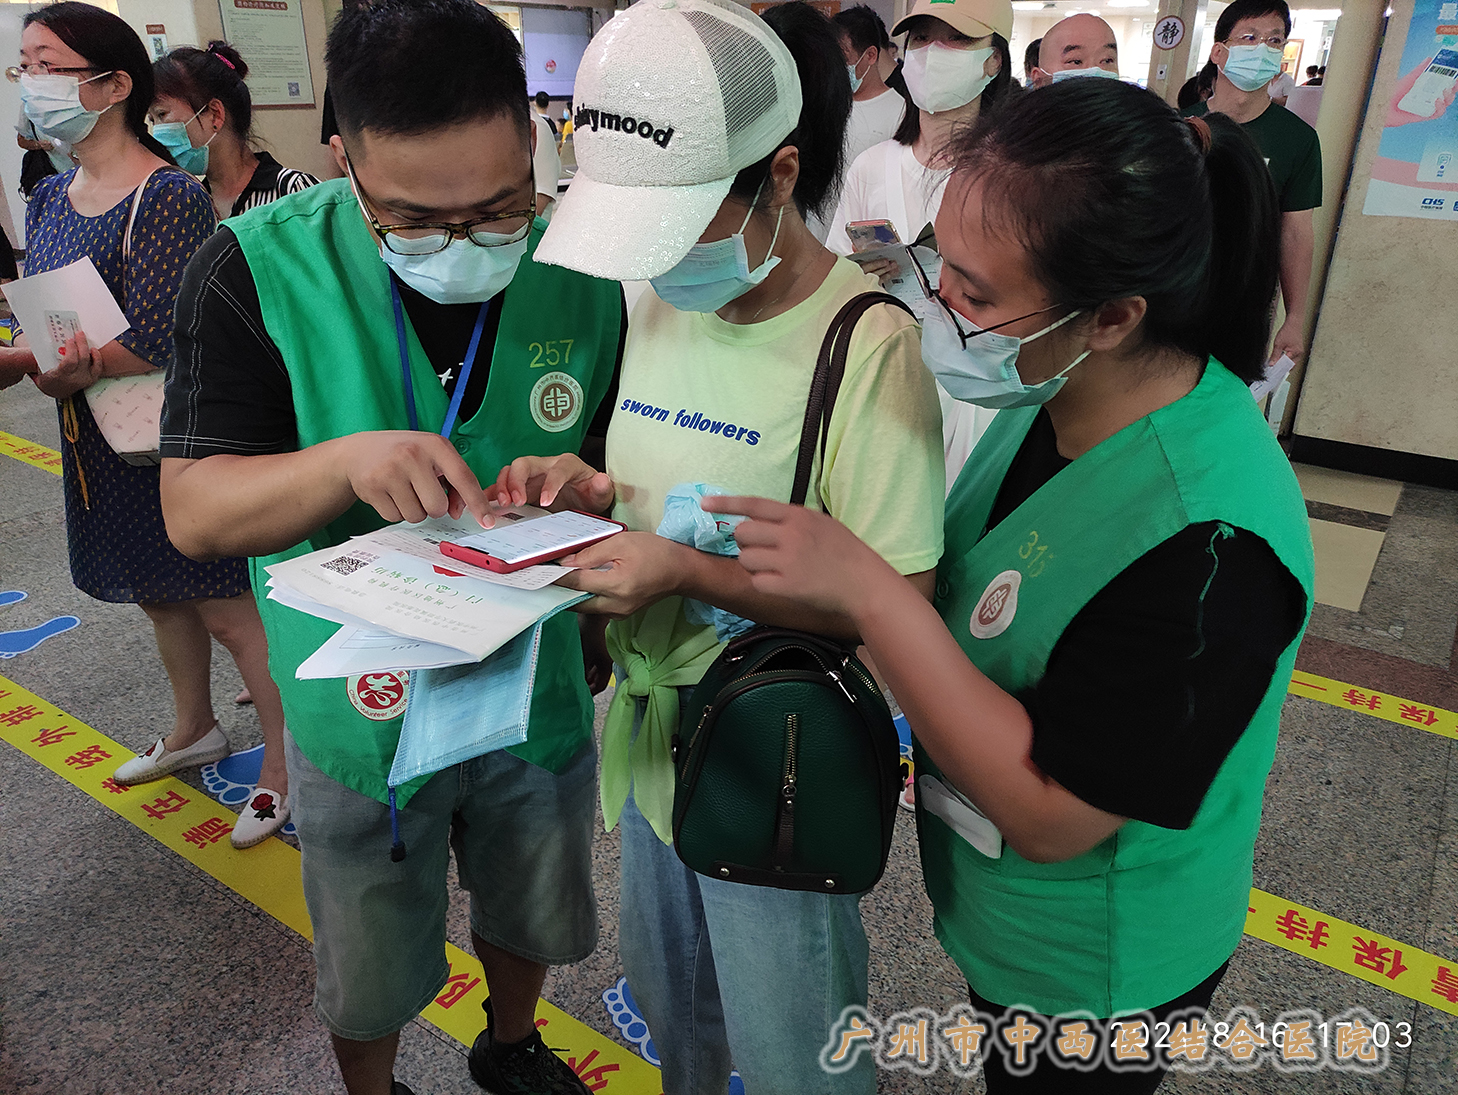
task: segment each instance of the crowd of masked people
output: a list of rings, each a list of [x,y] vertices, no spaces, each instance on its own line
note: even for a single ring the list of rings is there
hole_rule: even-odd
[[[892,73],[888,29],[864,6],[827,18],[803,2],[757,14],[726,0],[642,0],[611,18],[584,53],[574,87],[576,176],[545,221],[521,46],[501,20],[473,0],[379,0],[345,8],[328,33],[331,182],[280,165],[252,140],[246,62],[227,44],[175,50],[154,64],[124,21],[88,4],[58,2],[25,17],[17,78],[34,140],[58,169],[35,182],[26,217],[28,275],[90,257],[131,326],[103,347],[77,335],[41,365],[22,338],[0,353],[0,381],[29,379],[59,407],[70,568],[80,590],[147,613],[176,698],[176,726],[113,776],[133,784],[227,755],[207,683],[211,637],[236,658],[266,739],[260,782],[232,834],[240,848],[296,823],[317,968],[316,1006],[350,1095],[410,1095],[393,1071],[399,1033],[446,983],[447,875],[452,854],[490,993],[469,1073],[497,1095],[587,1091],[533,1024],[549,967],[583,960],[599,941],[591,866],[596,813],[621,832],[619,948],[628,981],[653,1033],[667,1095],[722,1095],[735,1068],[750,1095],[868,1095],[877,1088],[873,1054],[822,1055],[849,1009],[867,1008],[869,950],[856,889],[791,871],[837,804],[811,793],[831,751],[815,737],[856,705],[870,728],[893,693],[914,734],[916,827],[937,939],[963,973],[976,1014],[1171,1020],[1208,1006],[1240,938],[1281,702],[1312,602],[1313,560],[1303,499],[1249,387],[1281,352],[1299,356],[1321,165],[1315,134],[1268,95],[1291,25],[1285,0],[1233,0],[1215,27],[1212,94],[1182,113],[1121,76],[1114,33],[1094,15],[1065,18],[1041,38],[1024,89],[1012,79],[1010,0],[917,0],[890,33],[905,38]],[[525,741],[389,788],[402,718],[367,717],[339,680],[297,680],[295,670],[335,627],[256,595],[269,565],[395,522],[465,514],[488,526],[503,505],[610,515],[627,530],[576,553],[564,584],[591,596],[544,624]],[[772,716],[772,867],[708,866],[682,843],[684,766],[709,709],[698,690],[758,642],[801,653],[834,650],[816,712]],[[99,379],[166,373],[158,467],[123,461],[99,432],[86,393]],[[1011,1062],[985,1039],[989,1092],[1151,1092],[1170,1064]],[[733,551],[712,551],[659,532],[689,486],[690,503],[733,532]],[[531,345],[565,345],[548,408]],[[617,680],[598,751],[591,695]],[[749,801],[717,804],[729,826],[765,812]],[[647,282],[629,314],[623,284]]]

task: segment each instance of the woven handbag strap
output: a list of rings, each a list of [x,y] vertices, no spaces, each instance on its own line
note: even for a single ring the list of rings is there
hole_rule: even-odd
[[[856,322],[870,308],[878,304],[888,304],[914,315],[904,302],[886,293],[868,292],[857,296],[844,305],[832,321],[820,349],[807,403],[790,503],[803,506],[807,496],[817,440],[823,465],[830,421],[844,374],[849,346]]]

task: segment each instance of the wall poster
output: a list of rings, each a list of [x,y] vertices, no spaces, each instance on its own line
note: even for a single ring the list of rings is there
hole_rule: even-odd
[[[314,94],[305,39],[301,0],[220,0],[224,36],[237,50],[249,67],[247,81],[254,107],[314,105]]]
[[[1458,0],[1414,0],[1414,10],[1401,56],[1398,81],[1386,104],[1373,103],[1370,109],[1385,108],[1384,125],[1363,209],[1366,215],[1458,220],[1458,110],[1451,110],[1458,81]],[[1397,43],[1389,40],[1383,49],[1397,47]]]

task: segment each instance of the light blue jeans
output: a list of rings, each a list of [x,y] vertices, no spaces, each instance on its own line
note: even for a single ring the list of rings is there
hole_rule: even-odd
[[[629,796],[621,817],[622,860],[619,947],[628,983],[644,1014],[662,1065],[663,1091],[668,1095],[725,1095],[732,1067],[739,1070],[747,1095],[873,1095],[877,1084],[870,1054],[862,1054],[857,1068],[834,1075],[821,1070],[818,1057],[844,1007],[867,1002],[868,948],[856,896],[836,896],[745,885],[707,877],[690,870],[657,836]],[[684,707],[691,690],[682,689]]]

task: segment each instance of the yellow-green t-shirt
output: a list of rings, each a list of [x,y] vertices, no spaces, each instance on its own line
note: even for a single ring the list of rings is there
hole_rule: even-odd
[[[619,495],[614,516],[633,530],[655,532],[662,518],[666,493],[677,484],[702,482],[732,493],[789,500],[809,388],[822,341],[837,311],[854,296],[878,289],[877,281],[840,257],[813,296],[779,316],[755,324],[731,324],[712,313],[682,312],[646,292],[633,313],[623,360],[618,397],[607,439],[607,466]],[[904,575],[934,569],[941,555],[945,477],[940,408],[934,380],[923,364],[916,321],[898,309],[880,305],[861,315],[850,345],[844,378],[829,426],[824,467],[816,456],[806,505],[832,513]],[[705,629],[685,622],[680,610],[675,640]],[[631,636],[642,613],[615,625]]]

